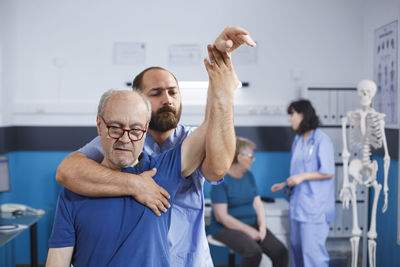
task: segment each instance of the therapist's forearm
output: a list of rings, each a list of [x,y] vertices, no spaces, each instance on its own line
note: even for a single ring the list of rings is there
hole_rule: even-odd
[[[318,172],[307,172],[305,173],[299,174],[304,177],[302,178],[305,180],[319,180],[328,179],[333,177],[333,174],[322,174]]]
[[[290,177],[286,180],[287,185],[290,186],[294,186],[303,182],[303,181],[310,180],[319,180],[328,179],[333,177],[333,174],[322,174],[318,172],[304,172],[306,173],[302,173],[294,175]]]
[[[210,103],[208,103],[209,107],[208,129],[206,137],[205,156],[202,167],[203,174],[210,181],[220,180],[226,173],[231,165],[234,156],[236,143],[234,126],[233,121],[233,95],[234,89],[231,88],[231,92],[223,93],[220,91],[216,93],[209,90],[208,98]]]
[[[134,195],[134,188],[133,184],[135,179],[131,179],[133,174],[124,173],[112,170],[88,158],[82,152],[73,152],[64,159],[59,166],[56,173],[56,180],[65,187],[74,192],[83,195],[91,197],[104,197],[121,196]]]

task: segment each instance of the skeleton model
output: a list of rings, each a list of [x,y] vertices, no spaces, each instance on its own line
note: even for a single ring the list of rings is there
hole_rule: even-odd
[[[353,222],[352,235],[350,239],[352,251],[352,267],[356,267],[357,265],[359,242],[362,233],[358,223],[356,193],[356,186],[359,184],[368,188],[373,187],[375,193],[372,208],[371,221],[370,228],[367,234],[368,240],[369,267],[376,267],[376,240],[377,235],[376,228],[376,213],[379,195],[383,185],[378,183],[376,177],[378,165],[376,160],[371,161],[371,147],[376,148],[380,148],[383,144],[384,152],[384,186],[383,190],[384,196],[384,204],[381,212],[386,212],[388,202],[388,187],[387,183],[390,160],[384,128],[384,120],[385,114],[376,112],[371,106],[372,99],[376,92],[376,86],[374,82],[367,80],[359,81],[357,88],[358,93],[361,98],[361,102],[362,108],[354,111],[347,112],[347,116],[342,119],[343,154],[342,152],[344,176],[343,186],[340,193],[340,197],[343,203],[343,207],[348,209],[350,201],[352,205]],[[348,120],[350,127],[350,147],[361,150],[360,159],[356,158],[352,159],[349,164],[350,154],[347,147],[346,134],[346,127]],[[350,181],[349,173],[353,179]]]

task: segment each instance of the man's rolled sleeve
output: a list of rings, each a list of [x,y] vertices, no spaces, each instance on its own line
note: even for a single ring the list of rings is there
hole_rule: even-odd
[[[89,158],[95,161],[100,163],[103,160],[104,156],[104,152],[102,151],[101,144],[101,140],[100,136],[98,136],[77,151],[79,151],[80,152],[84,154]]]

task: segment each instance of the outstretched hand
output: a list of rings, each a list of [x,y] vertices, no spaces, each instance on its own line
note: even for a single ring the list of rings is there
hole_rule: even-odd
[[[168,200],[170,197],[169,193],[163,188],[161,187],[154,181],[153,177],[156,173],[158,171],[154,168],[148,171],[145,171],[138,175],[139,177],[134,181],[139,189],[136,193],[132,195],[135,200],[149,208],[155,215],[159,216],[161,215],[160,211],[165,212],[168,210],[166,209],[171,207]]]
[[[221,52],[232,52],[243,44],[247,44],[247,45],[252,47],[256,46],[256,44],[245,29],[238,27],[233,26],[229,26],[224,29],[224,30],[217,38],[214,43],[217,49]]]
[[[210,62],[205,57],[204,63],[209,76],[209,82],[210,88],[222,90],[221,89],[231,90],[232,93],[240,85],[240,81],[237,77],[232,64],[230,55],[226,52],[222,52],[218,51],[214,45],[209,45],[207,46]]]
[[[284,182],[280,183],[277,183],[271,186],[271,192],[275,193],[276,192],[283,189],[285,187],[286,183]]]

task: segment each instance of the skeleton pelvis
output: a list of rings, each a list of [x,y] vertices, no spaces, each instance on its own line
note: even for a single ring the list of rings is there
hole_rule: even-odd
[[[363,164],[361,160],[359,159],[352,159],[349,165],[349,173],[359,184],[368,185],[374,180],[376,180],[376,174],[378,169],[378,165],[376,160],[373,161],[368,164]]]

